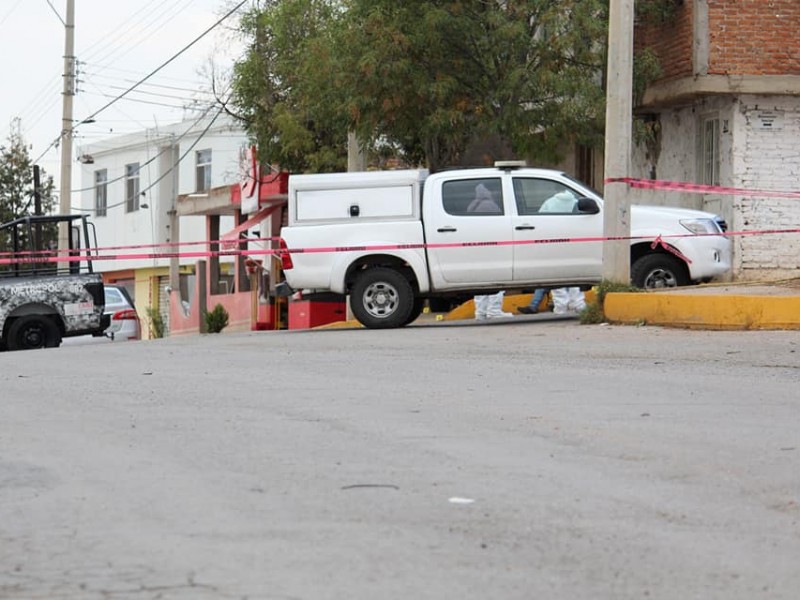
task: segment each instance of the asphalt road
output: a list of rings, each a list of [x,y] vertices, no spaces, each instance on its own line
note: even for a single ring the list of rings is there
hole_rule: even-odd
[[[580,325],[575,321],[528,318],[506,323],[421,326],[392,331],[345,330],[235,334],[81,346],[0,355],[0,599],[39,599],[500,600],[511,599],[797,599],[800,595],[800,339],[796,332],[710,332]]]

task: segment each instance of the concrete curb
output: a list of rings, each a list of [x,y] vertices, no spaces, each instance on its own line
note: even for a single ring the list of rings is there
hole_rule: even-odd
[[[605,296],[604,309],[606,319],[612,323],[633,325],[642,324],[712,330],[800,330],[800,294],[788,295],[769,295],[726,293],[695,293],[699,288],[686,288],[687,292],[670,291],[666,292],[610,293]],[[430,321],[458,321],[474,319],[474,303],[471,299],[444,315],[422,315]],[[531,294],[505,296],[503,307],[505,311],[516,313],[518,307],[525,306],[530,302]],[[362,327],[356,320],[331,323],[314,329],[345,329]],[[594,301],[594,292],[590,291],[586,293],[588,303]]]
[[[652,292],[648,293],[608,293],[604,302],[605,317],[612,323],[657,325],[699,329],[730,330],[800,330],[800,295],[784,296],[738,295],[702,295],[673,292],[664,293]]]

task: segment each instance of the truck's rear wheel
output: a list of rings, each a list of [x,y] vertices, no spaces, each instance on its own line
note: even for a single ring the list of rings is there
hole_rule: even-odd
[[[666,254],[655,253],[642,256],[631,267],[631,279],[634,286],[645,289],[657,289],[689,285],[689,276],[685,265],[679,258]]]
[[[351,308],[358,321],[368,328],[394,328],[406,325],[414,307],[415,298],[410,284],[404,276],[393,269],[380,267],[373,267],[365,270],[357,279],[351,290]]]
[[[61,336],[57,326],[48,317],[39,315],[18,317],[10,327],[7,343],[9,350],[24,350],[51,347],[58,347],[61,343]]]

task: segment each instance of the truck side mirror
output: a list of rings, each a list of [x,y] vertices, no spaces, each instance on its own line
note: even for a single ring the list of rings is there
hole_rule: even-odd
[[[578,213],[587,214],[596,214],[600,212],[600,208],[595,200],[587,197],[582,197],[577,200],[576,208]]]

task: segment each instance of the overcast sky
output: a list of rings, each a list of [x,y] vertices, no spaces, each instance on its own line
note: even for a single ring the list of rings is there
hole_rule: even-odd
[[[193,41],[237,4],[238,0],[75,0],[75,54],[80,63],[79,92],[74,99],[74,120],[79,121],[88,117],[161,65]],[[47,147],[60,135],[62,114],[62,78],[67,0],[0,0],[0,71],[2,75],[0,98],[0,144],[7,145],[13,118],[20,118],[23,136],[33,147],[30,152],[32,160],[42,155],[39,164],[59,182],[60,150]],[[96,117],[96,123],[80,125],[74,143],[74,156],[79,155],[81,146],[114,136],[176,122],[193,115],[182,109],[194,99],[208,99],[210,65],[212,57],[217,69],[228,70],[242,46],[233,31],[238,23],[238,15],[234,15],[126,98],[117,102]]]

